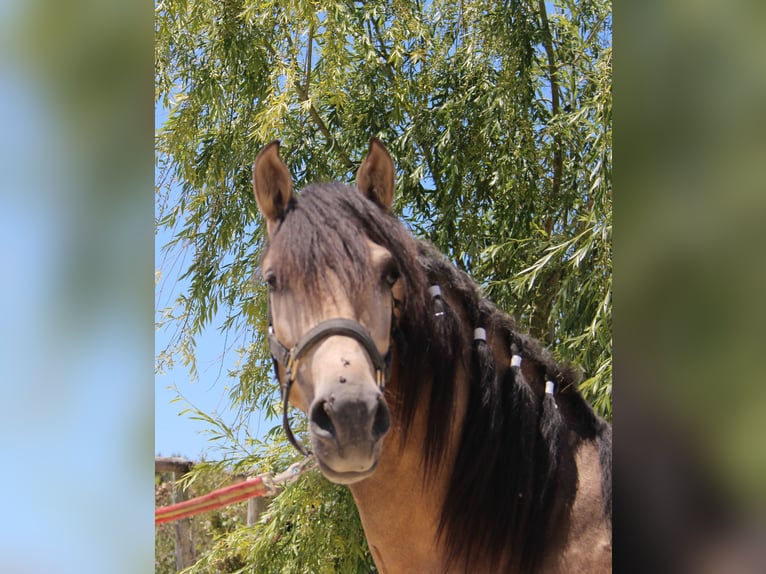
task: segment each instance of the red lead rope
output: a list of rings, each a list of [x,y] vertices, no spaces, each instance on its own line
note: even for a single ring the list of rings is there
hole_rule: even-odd
[[[274,476],[269,473],[248,479],[242,482],[215,490],[205,495],[175,504],[155,509],[155,525],[178,520],[204,512],[256,497],[276,494],[281,484],[292,480],[314,467],[313,457],[309,457],[300,462],[293,464],[284,472]]]
[[[269,493],[269,489],[264,485],[261,476],[246,481],[216,490],[202,496],[175,504],[155,509],[155,524],[160,524],[177,520],[255,497],[263,496]]]

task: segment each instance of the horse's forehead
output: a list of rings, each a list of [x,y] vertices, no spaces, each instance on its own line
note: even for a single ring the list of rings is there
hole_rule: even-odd
[[[285,283],[283,284],[294,297],[298,297],[303,304],[324,306],[328,304],[343,306],[347,304],[355,307],[370,295],[369,288],[375,289],[375,285],[368,285],[364,283],[353,286],[349,285],[338,272],[331,268],[320,270],[314,269],[319,272],[320,281],[316,289],[309,288],[298,270],[294,269],[290,272],[288,277],[284,277]],[[364,265],[370,272],[369,277],[375,277],[392,261],[393,255],[388,249],[365,237],[358,239],[366,244],[368,258]],[[279,252],[268,249],[264,255],[261,264],[263,274],[269,274],[273,271],[279,271]]]
[[[344,300],[349,298],[356,299],[361,296],[371,295],[367,287],[374,287],[374,285],[362,285],[361,291],[349,291],[349,286],[342,281],[333,270],[329,269],[323,273],[323,283],[326,288],[327,294],[329,298],[336,302]],[[369,256],[366,266],[375,273],[386,266],[392,260],[392,255],[390,251],[381,245],[375,243],[367,238],[364,239]]]

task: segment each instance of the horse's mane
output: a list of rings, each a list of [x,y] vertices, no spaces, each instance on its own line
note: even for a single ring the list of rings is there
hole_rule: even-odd
[[[581,374],[574,367],[560,363],[535,339],[519,332],[514,320],[482,296],[477,285],[428,244],[421,242],[421,262],[432,281],[437,282],[454,294],[473,327],[484,327],[488,336],[487,343],[464,338],[464,345],[471,345],[469,401],[456,461],[442,512],[440,531],[454,560],[463,560],[466,565],[477,560],[487,561],[493,570],[533,572],[547,545],[554,543],[557,531],[567,519],[577,488],[577,471],[573,457],[574,442],[595,439],[599,445],[605,518],[611,521],[611,427],[596,415],[577,390]],[[510,367],[512,349],[533,365],[537,377],[528,381],[519,370]],[[545,380],[556,382],[556,398],[544,395]],[[490,350],[490,343],[507,351],[498,355]],[[546,409],[545,400],[556,401]]]
[[[406,296],[398,305],[398,317],[394,333],[397,376],[392,379],[393,409],[405,442],[417,411],[427,405],[426,434],[423,448],[425,481],[440,471],[449,442],[458,374],[462,371],[469,377],[468,407],[457,453],[438,529],[452,560],[466,565],[478,559],[498,570],[534,571],[545,549],[567,517],[577,488],[577,472],[573,457],[574,441],[592,439],[598,441],[602,471],[602,488],[606,517],[611,521],[611,427],[597,416],[577,391],[579,373],[573,368],[556,362],[537,340],[520,333],[513,319],[482,297],[479,287],[428,243],[414,238],[398,219],[347,186],[333,184],[313,184],[291,200],[284,218],[271,239],[268,249],[278,251],[277,282],[298,278],[310,297],[318,297],[328,268],[337,275],[352,301],[370,275],[368,249],[361,235],[389,250],[397,266]],[[510,367],[511,349],[533,365],[538,377],[528,382],[519,369]],[[548,379],[556,383],[556,398],[543,393],[540,382]],[[486,329],[487,342],[472,340],[475,326]],[[433,298],[427,289],[436,283],[444,291],[444,298]],[[467,329],[461,320],[461,315],[471,323]]]

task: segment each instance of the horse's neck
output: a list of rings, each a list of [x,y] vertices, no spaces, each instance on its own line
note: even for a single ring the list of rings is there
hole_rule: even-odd
[[[440,461],[439,470],[425,482],[423,476],[423,442],[425,438],[425,425],[414,420],[409,432],[407,442],[400,449],[401,439],[400,429],[395,425],[388,437],[374,475],[350,487],[358,509],[370,550],[380,574],[395,574],[412,572],[442,574],[446,571],[443,561],[445,553],[438,548],[437,539],[438,524],[456,449],[450,449],[444,460]],[[458,431],[464,417],[467,391],[459,386],[456,399],[460,406],[455,414],[454,432]],[[426,417],[420,417],[421,423]]]
[[[381,457],[377,471],[373,476],[350,487],[357,505],[369,547],[379,572],[386,574],[409,572],[438,572],[439,563],[429,564],[440,555],[435,546],[435,538],[439,514],[444,494],[444,488],[441,484],[422,486],[422,475],[406,467],[410,461],[416,469],[418,464],[406,452],[395,465],[391,459],[395,457],[397,449],[392,447],[393,455]]]
[[[395,422],[379,459],[377,471],[370,477],[350,487],[359,511],[367,540],[378,570],[382,574],[406,574],[412,572],[427,574],[450,574],[463,571],[462,564],[446,564],[447,551],[439,547],[437,532],[443,504],[447,493],[457,448],[448,448],[445,456],[438,464],[438,471],[425,482],[423,478],[423,443],[425,439],[425,417],[416,417],[410,428],[406,444],[402,448],[400,430]],[[574,450],[571,454],[577,490],[569,518],[558,542],[554,543],[540,565],[539,572],[547,574],[591,574],[611,572],[611,527],[603,521],[598,446],[594,440],[573,440]],[[451,445],[457,446],[465,415],[468,398],[467,373],[459,366],[456,389]],[[533,386],[540,387],[541,382],[532,363],[527,363],[524,374]],[[510,358],[507,348],[493,349],[499,364],[508,364]],[[480,565],[471,565],[472,571],[488,571]],[[396,372],[390,386],[396,387]],[[458,365],[467,365],[470,361],[464,360]]]
[[[389,436],[377,470],[373,476],[350,487],[358,508],[370,550],[380,574],[407,574],[412,572],[440,574],[463,571],[458,564],[444,564],[446,553],[437,543],[437,527],[442,506],[447,490],[447,473],[443,473],[424,483],[421,464],[422,456],[418,433],[422,432],[416,424],[404,449],[398,449],[399,436]],[[598,448],[594,441],[581,441],[575,453],[575,462],[580,476],[577,494],[564,538],[542,562],[539,572],[549,574],[585,574],[611,572],[611,529],[603,522],[600,483],[598,475]],[[451,461],[444,461],[444,468],[451,469]]]

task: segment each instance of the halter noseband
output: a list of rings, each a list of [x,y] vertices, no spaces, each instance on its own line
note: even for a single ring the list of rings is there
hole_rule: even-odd
[[[281,385],[283,393],[283,428],[288,439],[295,448],[304,455],[310,454],[309,450],[301,446],[291,430],[287,412],[291,387],[296,378],[300,359],[316,344],[328,337],[335,336],[346,336],[354,339],[363,346],[375,369],[375,377],[378,388],[383,391],[390,374],[391,354],[390,346],[385,357],[381,355],[369,332],[359,323],[350,319],[338,318],[322,321],[305,333],[295,346],[289,349],[279,341],[274,331],[270,305],[269,306],[269,316],[268,339],[277,379],[279,379],[276,363],[281,364],[285,369],[286,379],[285,383]],[[395,328],[392,315],[392,330]]]

